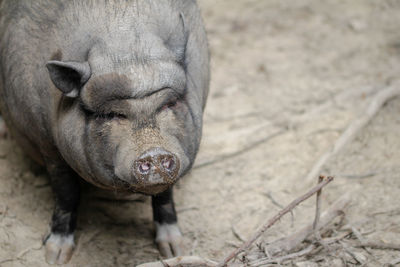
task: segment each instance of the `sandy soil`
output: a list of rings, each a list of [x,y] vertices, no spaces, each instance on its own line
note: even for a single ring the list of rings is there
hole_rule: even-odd
[[[264,221],[312,185],[303,178],[321,155],[331,147],[349,123],[360,115],[376,92],[397,81],[400,71],[400,2],[393,0],[320,1],[316,0],[283,1],[240,0],[200,0],[212,54],[212,76],[211,89],[204,119],[204,135],[201,149],[194,168],[174,189],[180,225],[185,237],[187,253],[219,260],[239,242],[232,232],[232,224],[243,237],[247,237]],[[385,105],[369,125],[337,156],[327,163],[322,173],[336,176],[336,180],[324,190],[323,197],[325,207],[346,192],[352,192],[353,201],[346,219],[369,240],[398,243],[400,236],[400,99],[396,98]],[[12,140],[0,140],[0,262],[1,266],[46,266],[41,241],[48,229],[53,203],[51,191],[46,174],[28,159]],[[88,188],[81,207],[77,234],[78,246],[69,266],[130,266],[158,259],[159,255],[152,240],[153,232],[149,198],[139,197],[134,201],[105,200]],[[295,210],[293,223],[288,217],[267,232],[263,239],[271,241],[298,228],[313,218],[314,201],[307,201]],[[367,266],[380,266],[399,257],[399,251],[359,249],[355,251],[364,258]],[[319,261],[319,265],[330,266],[343,264],[333,256]],[[345,259],[350,266],[354,261]]]

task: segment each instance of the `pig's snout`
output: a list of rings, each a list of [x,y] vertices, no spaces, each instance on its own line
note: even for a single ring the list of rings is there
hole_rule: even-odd
[[[140,183],[153,184],[167,183],[170,184],[174,183],[177,176],[179,170],[180,164],[179,160],[176,155],[161,148],[153,148],[148,150],[138,157],[134,163],[134,176],[138,179]]]

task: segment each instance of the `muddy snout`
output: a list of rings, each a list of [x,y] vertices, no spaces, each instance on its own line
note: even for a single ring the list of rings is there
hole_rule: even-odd
[[[172,184],[176,181],[177,175],[179,171],[180,164],[179,160],[176,155],[161,148],[153,148],[148,150],[141,155],[135,160],[134,165],[134,175],[140,184],[141,183],[148,184],[149,186],[159,184]]]

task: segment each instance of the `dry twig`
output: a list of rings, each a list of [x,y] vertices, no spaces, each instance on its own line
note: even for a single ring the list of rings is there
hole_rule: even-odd
[[[316,194],[316,212],[314,221],[313,226],[313,230],[316,231],[317,231],[317,227],[320,219],[320,215],[321,197],[322,189],[320,189]],[[324,178],[324,176],[319,176],[318,179],[318,184],[322,182]]]
[[[324,238],[324,240],[323,238],[324,244],[328,245],[334,243],[335,243],[345,238],[351,234],[353,232],[349,230],[345,232],[336,236],[328,238]]]
[[[315,247],[314,245],[310,245],[304,249],[294,253],[289,254],[279,257],[270,259],[266,258],[261,259],[250,263],[249,266],[253,267],[264,266],[267,264],[277,263],[281,263],[285,261],[303,256],[308,254],[313,251],[313,250]]]
[[[264,266],[265,264],[276,263],[280,264],[282,262],[307,255],[314,251],[315,253],[316,244],[313,244],[296,252],[291,252],[310,235],[320,230],[328,224],[338,216],[343,214],[343,211],[350,201],[350,194],[345,195],[330,206],[325,212],[320,215],[320,203],[321,189],[334,179],[331,176],[325,179],[321,176],[319,179],[319,183],[305,194],[291,202],[290,204],[269,220],[251,236],[251,238],[244,243],[225,258],[222,262],[218,263],[197,257],[193,256],[176,257],[171,259],[139,265],[139,267],[161,267],[168,266],[172,267],[185,266],[205,266],[220,267],[225,266],[233,259],[241,253],[246,251],[264,232],[279,220],[282,216],[291,211],[299,204],[313,195],[318,192],[317,199],[317,204],[315,220],[304,228],[288,237],[269,244],[268,249],[273,252],[270,254],[266,253],[267,257],[247,262],[252,266]],[[329,241],[330,243],[339,241],[351,232],[347,232],[343,235]],[[287,254],[274,257],[278,252],[283,252]],[[236,232],[234,225],[231,231]],[[319,243],[323,244],[321,238]]]
[[[339,242],[342,246],[345,252],[349,255],[356,261],[360,264],[364,264],[365,262],[365,260],[358,255],[360,254],[357,254],[351,250],[351,247],[350,247],[345,243],[343,241],[339,241]]]
[[[352,174],[342,174],[338,175],[338,176],[351,179],[360,179],[367,178],[377,175],[377,172],[369,172],[371,173],[359,174],[360,175]]]
[[[239,254],[249,248],[254,242],[256,240],[269,228],[284,215],[289,212],[295,207],[302,202],[310,197],[314,194],[333,180],[333,177],[327,177],[327,178],[309,191],[307,193],[296,199],[292,202],[286,207],[273,217],[255,233],[252,236],[249,240],[245,242],[242,246],[231,253],[220,263],[219,262],[218,267],[226,266],[227,263],[234,258]]]
[[[265,246],[264,250],[268,250],[271,255],[274,255],[281,252],[289,252],[293,250],[309,236],[314,232],[313,223],[311,223],[302,229],[284,238],[280,239]],[[343,215],[343,211],[350,203],[351,198],[349,193],[343,196],[332,204],[326,211],[321,214],[320,220],[317,229],[320,230],[328,224],[332,222],[338,215]]]
[[[316,194],[316,210],[315,217],[313,225],[313,230],[316,238],[318,242],[325,246],[322,240],[322,238],[319,231],[317,227],[318,227],[319,222],[320,218],[321,197],[322,189],[320,189]],[[320,175],[318,178],[318,183],[322,182],[324,178],[325,177]]]
[[[398,244],[387,243],[379,242],[370,242],[366,241],[364,242],[360,242],[359,244],[355,244],[352,246],[357,247],[366,247],[374,249],[391,250],[400,250],[400,245]]]

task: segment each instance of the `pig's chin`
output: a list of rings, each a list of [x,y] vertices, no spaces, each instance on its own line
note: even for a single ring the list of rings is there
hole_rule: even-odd
[[[159,183],[151,185],[148,184],[146,185],[128,184],[130,183],[123,181],[121,179],[119,183],[114,183],[113,186],[113,190],[128,192],[135,193],[140,193],[148,195],[153,195],[158,194],[163,192],[172,186],[174,185],[170,183]],[[116,184],[118,184],[121,186],[116,186]]]
[[[179,179],[177,179],[173,182],[168,182],[170,183],[158,181],[160,182],[152,184],[147,183],[143,184],[141,184],[136,182],[124,180],[116,176],[114,176],[111,183],[109,182],[108,181],[109,186],[107,186],[107,189],[115,191],[126,192],[136,193],[140,193],[148,195],[154,195],[163,192],[174,185],[174,183]]]
[[[138,193],[142,193],[148,195],[155,195],[163,192],[173,185],[169,184],[157,184],[159,185],[148,186],[140,188],[135,188],[134,187],[133,192]]]
[[[112,177],[112,182],[103,183],[99,183],[92,180],[86,180],[89,182],[101,188],[118,192],[136,193],[140,193],[148,195],[154,195],[163,192],[172,186],[174,185],[170,183],[160,183],[152,185],[144,185],[130,184],[130,183],[115,177],[113,179]]]

